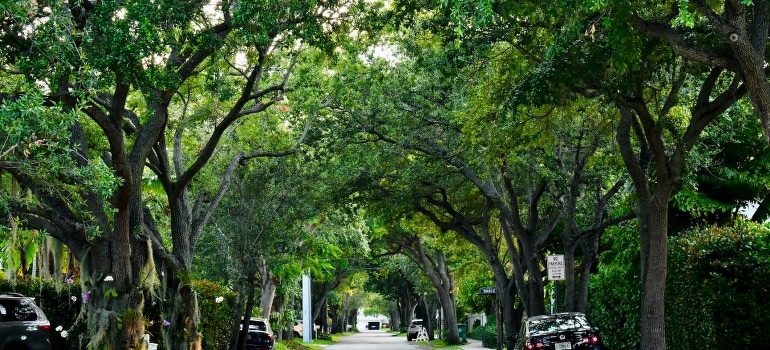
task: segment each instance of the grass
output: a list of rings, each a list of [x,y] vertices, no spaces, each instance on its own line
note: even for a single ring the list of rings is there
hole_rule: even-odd
[[[275,350],[313,350],[320,349],[323,347],[317,342],[321,341],[315,341],[311,343],[306,344],[295,340],[285,340],[276,343]],[[327,342],[330,344],[332,342]]]
[[[276,343],[275,350],[314,350],[321,349],[325,346],[331,345],[339,341],[340,333],[331,335],[332,340],[328,340],[314,339],[312,343],[305,343],[296,339],[292,340],[287,340],[281,341]],[[343,336],[346,334],[340,334]]]
[[[462,347],[455,345],[448,345],[441,339],[431,341],[427,342],[427,345],[433,349],[450,350],[455,350],[462,349]]]

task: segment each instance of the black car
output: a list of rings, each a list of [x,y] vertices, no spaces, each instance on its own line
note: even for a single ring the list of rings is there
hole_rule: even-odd
[[[0,292],[0,350],[18,349],[39,350],[50,350],[49,334],[51,327],[50,323],[42,311],[35,303],[33,298],[16,293],[8,293]]]
[[[516,342],[515,350],[570,350],[574,349],[585,350],[605,350],[598,332],[598,328],[591,325],[584,314],[575,312],[570,312],[529,317],[523,324],[521,330],[515,338]]]
[[[246,344],[246,350],[274,350],[274,337],[270,329],[269,323],[265,319],[257,318],[250,318],[249,322],[248,333]]]

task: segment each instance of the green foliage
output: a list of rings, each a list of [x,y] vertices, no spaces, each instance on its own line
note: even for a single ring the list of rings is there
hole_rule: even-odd
[[[681,213],[674,212],[677,220],[672,222],[675,229],[686,229],[699,224],[716,224],[720,225],[729,223],[739,214],[737,209],[766,196],[770,188],[770,154],[767,143],[762,135],[761,123],[751,111],[747,101],[742,101],[731,108],[706,129],[701,141],[694,148],[688,160],[687,172],[682,180],[683,187],[673,198],[673,207]],[[762,221],[767,218],[767,212],[760,212],[755,219]]]
[[[276,350],[308,350],[316,348],[314,347],[310,347],[294,340],[285,340],[287,341],[276,342],[275,347]]]
[[[482,341],[482,346],[489,348],[497,348],[497,328],[496,323],[492,322],[488,322],[486,325],[473,328],[473,331],[468,333],[468,337],[478,340]]]
[[[724,347],[724,339],[729,339],[732,348],[763,348],[766,342],[764,335],[770,333],[770,315],[766,311],[770,305],[770,259],[770,230],[766,226],[744,221],[737,221],[729,226],[698,228],[670,240],[669,272],[666,292],[667,326],[667,341],[671,348],[718,349]]]
[[[198,301],[201,317],[201,321],[200,326],[203,337],[203,349],[227,349],[229,346],[232,327],[234,321],[235,307],[238,295],[220,285],[210,281],[205,281],[199,280],[194,282],[194,287],[198,295]]]
[[[605,345],[612,349],[640,349],[640,344],[639,334],[640,330],[640,307],[641,303],[640,294],[641,287],[639,273],[640,250],[638,232],[634,225],[627,225],[622,227],[609,230],[603,239],[612,245],[602,253],[600,260],[597,274],[591,276],[589,289],[591,293],[587,314],[592,323],[605,331],[600,331]]]
[[[18,229],[14,232],[6,226],[0,226],[0,251],[3,257],[3,266],[10,271],[27,271],[31,270],[35,255],[39,252],[39,247],[44,241],[46,236],[35,230]]]
[[[33,180],[39,184],[40,190],[64,201],[76,209],[76,215],[81,215],[84,220],[89,215],[83,210],[85,205],[82,195],[85,189],[92,189],[96,195],[106,199],[117,186],[118,182],[102,161],[96,161],[90,166],[81,167],[69,156],[73,149],[69,142],[70,130],[76,120],[83,116],[75,111],[65,111],[57,105],[51,106],[46,103],[40,87],[32,86],[19,87],[21,92],[12,98],[0,99],[0,139],[6,140],[0,150],[1,167],[17,175]],[[4,190],[0,203],[12,200],[30,201],[26,198],[21,199],[5,197],[9,194]],[[110,206],[105,206],[103,210],[110,211]]]

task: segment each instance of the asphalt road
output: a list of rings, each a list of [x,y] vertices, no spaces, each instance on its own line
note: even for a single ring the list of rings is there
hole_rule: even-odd
[[[324,350],[373,350],[377,349],[388,350],[419,350],[427,348],[414,341],[408,342],[405,335],[396,336],[381,330],[363,330],[357,333],[340,337],[338,342],[332,345],[325,347]]]

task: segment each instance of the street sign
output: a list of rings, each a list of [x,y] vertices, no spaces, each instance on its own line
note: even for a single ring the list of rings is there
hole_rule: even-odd
[[[496,294],[495,288],[491,287],[483,287],[485,288],[481,288],[479,294],[482,295],[491,295]]]
[[[559,254],[557,255],[549,255],[547,258],[547,262],[548,280],[565,280],[565,273],[564,254]]]

